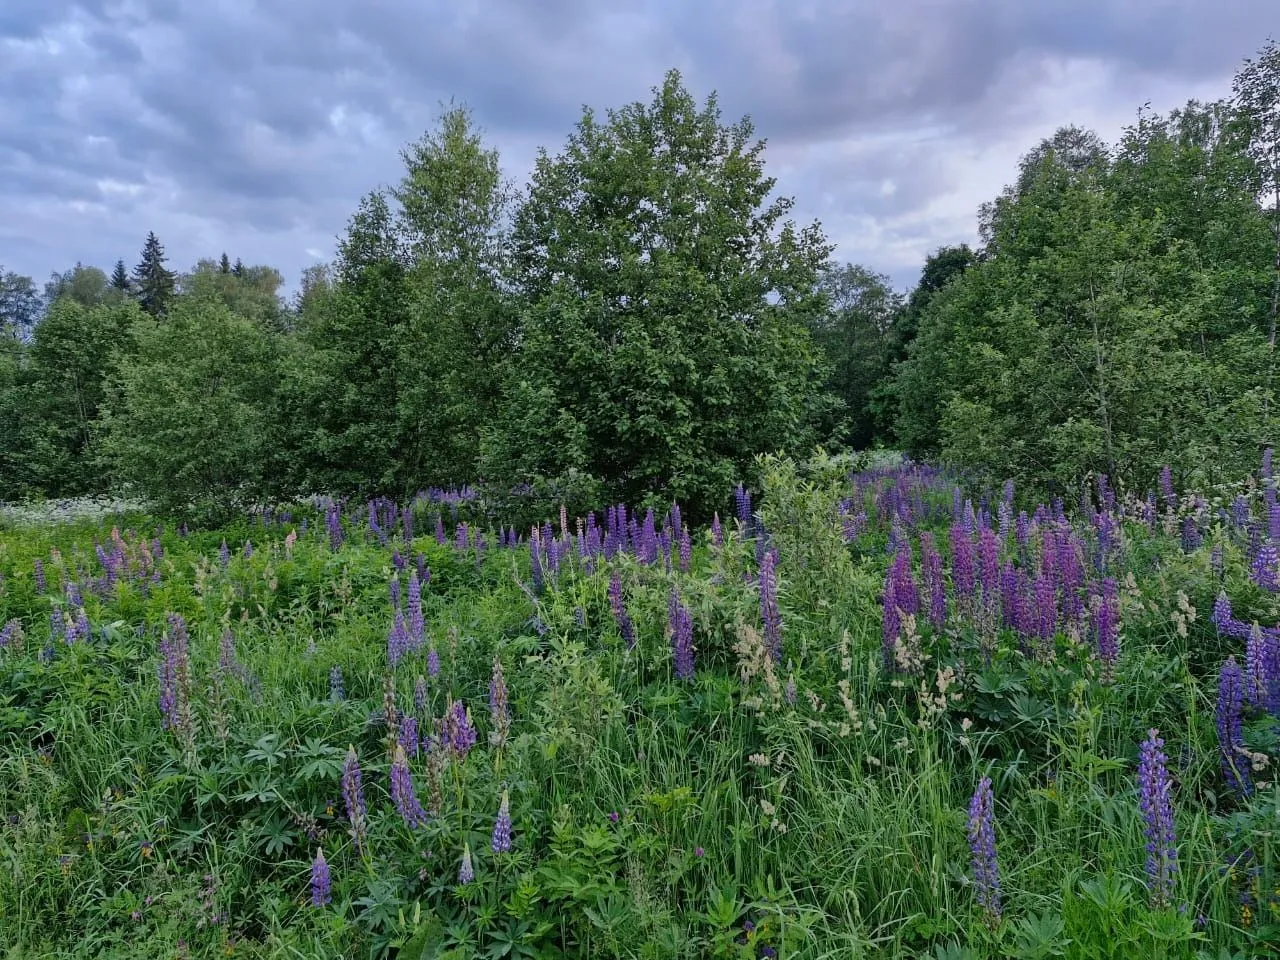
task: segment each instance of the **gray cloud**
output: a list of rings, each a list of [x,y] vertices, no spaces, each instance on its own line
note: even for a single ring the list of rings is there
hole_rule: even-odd
[[[842,0],[716,0],[700,4],[655,0],[605,5],[586,0],[496,0],[486,3],[314,0],[259,4],[244,0],[6,0],[0,4],[0,264],[42,277],[79,260],[108,266],[119,256],[132,263],[148,230],[156,230],[179,268],[220,251],[280,267],[293,282],[316,250],[328,251],[362,193],[399,176],[398,150],[428,127],[442,102],[454,97],[470,105],[516,178],[526,175],[536,143],[557,150],[585,102],[601,109],[643,97],[675,65],[700,97],[715,88],[730,119],[748,112],[769,141],[769,167],[783,192],[797,196],[797,218],[820,217],[840,246],[837,255],[857,259],[908,284],[929,248],[972,237],[975,207],[1011,178],[1017,155],[1062,122],[1084,123],[1111,137],[1145,99],[1167,108],[1193,95],[1226,94],[1233,69],[1265,39],[1258,29],[1276,20],[1273,0],[896,0],[891,4]]]

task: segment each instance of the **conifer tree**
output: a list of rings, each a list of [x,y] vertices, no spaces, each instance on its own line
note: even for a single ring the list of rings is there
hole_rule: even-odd
[[[162,246],[153,232],[149,232],[142,254],[142,259],[134,271],[133,277],[139,302],[144,311],[154,316],[160,316],[174,293],[176,282],[175,274],[164,266],[165,258]]]

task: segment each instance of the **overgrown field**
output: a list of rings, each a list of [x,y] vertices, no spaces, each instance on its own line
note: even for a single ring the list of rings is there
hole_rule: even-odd
[[[603,511],[515,533],[485,520],[467,495],[423,494],[409,510],[388,502],[262,514],[220,531],[188,531],[141,515],[0,529],[0,953],[7,957],[579,957],[1256,957],[1280,944],[1280,809],[1274,777],[1280,694],[1279,513],[1267,455],[1258,479],[1235,490],[1126,496],[1101,481],[1071,505],[1020,503],[1012,491],[963,490],[941,472],[910,464],[846,475],[837,465],[768,461],[756,499],[727,491],[722,522],[691,528],[676,509]]]

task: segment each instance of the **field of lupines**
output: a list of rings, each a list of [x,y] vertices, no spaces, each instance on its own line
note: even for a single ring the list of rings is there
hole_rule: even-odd
[[[1280,711],[1280,512],[1267,454],[1256,482],[1235,491],[1177,492],[1167,474],[1151,495],[1123,494],[1101,479],[1072,505],[1021,503],[1014,490],[970,491],[931,467],[900,463],[849,474],[833,463],[765,462],[763,490],[726,496],[725,516],[694,530],[675,507],[565,516],[520,532],[486,521],[470,491],[425,494],[407,509],[387,501],[268,512],[221,531],[189,531],[140,515],[0,528],[0,949],[6,957],[937,957],[1258,957],[1280,944],[1280,796],[1273,776]]]

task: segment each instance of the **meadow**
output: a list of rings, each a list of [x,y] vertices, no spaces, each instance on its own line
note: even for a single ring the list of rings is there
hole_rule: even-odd
[[[760,490],[726,490],[721,512],[695,527],[672,505],[609,508],[512,530],[469,490],[427,491],[411,502],[327,502],[264,510],[217,529],[191,529],[136,512],[70,517],[8,516],[0,540],[0,956],[27,957],[634,957],[1231,958],[1271,956],[1280,940],[1280,798],[1273,775],[1280,710],[1280,512],[1269,454],[1250,481],[1211,490],[1116,491],[1103,476],[1065,504],[1024,502],[1011,484],[986,492],[930,466],[906,462],[764,460]]]

